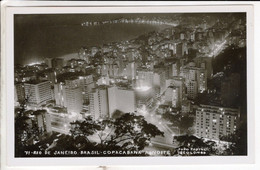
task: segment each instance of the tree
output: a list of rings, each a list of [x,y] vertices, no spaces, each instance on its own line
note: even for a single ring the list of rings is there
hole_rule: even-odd
[[[247,124],[245,123],[243,123],[234,133],[229,135],[223,136],[220,137],[221,140],[229,142],[228,146],[227,144],[224,153],[226,155],[247,155]]]
[[[98,131],[101,130],[101,124],[100,124],[92,119],[89,115],[88,117],[86,117],[84,121],[76,121],[71,123],[71,127],[72,127],[70,131],[71,134],[74,139],[80,136],[84,136],[89,143],[91,141],[88,138],[88,136],[92,135]]]
[[[112,114],[112,118],[115,119],[121,117],[124,113],[119,110],[118,110],[114,111],[114,113]]]
[[[194,119],[193,117],[187,116],[183,116],[180,120],[179,127],[182,132],[188,133],[190,132],[189,129],[193,127]]]
[[[171,112],[166,112],[166,113],[162,115],[162,118],[166,120],[171,122],[172,124],[172,125],[176,126],[180,126],[179,125],[181,118],[180,114],[176,114],[176,115],[169,113]]]
[[[29,132],[28,134],[29,130],[28,123],[26,123],[26,121],[27,117],[23,116],[18,116],[15,120],[15,152],[16,156],[20,156],[23,155],[23,149],[26,144],[26,141],[29,137]]]
[[[15,111],[16,116],[15,119],[15,154],[16,156],[20,156],[24,155],[24,151],[27,144],[28,139],[30,139],[33,135],[36,129],[31,127],[30,128],[28,122],[26,121],[30,118],[26,116],[26,108],[29,101],[29,99],[31,95],[31,91],[30,90],[21,103],[20,101],[20,106]]]
[[[158,135],[162,135],[162,137],[164,133],[159,130],[155,125],[149,123],[145,120],[143,116],[138,116],[134,114],[127,113],[114,121],[113,125],[114,131],[110,136],[109,140],[108,141],[108,146],[112,146],[119,145],[123,148],[128,149],[142,150],[146,146],[148,145],[151,139],[152,138]]]
[[[57,141],[53,141],[49,150],[52,151],[76,151],[80,150],[84,148],[94,148],[95,144],[96,143],[92,143],[86,140],[86,138],[82,136],[78,136],[74,138],[72,136],[68,135],[62,135]]]
[[[163,133],[154,125],[149,123],[145,120],[143,116],[138,116],[132,113],[127,113],[114,120],[107,119],[103,120],[96,121],[88,117],[82,122],[78,121],[72,123],[71,130],[71,136],[75,143],[77,137],[84,137],[87,143],[92,144],[96,149],[101,150],[107,150],[105,149],[114,150],[135,150],[139,151],[144,149],[144,147],[148,145],[151,139],[152,138],[158,135],[162,135],[163,137]],[[83,139],[80,145],[81,147],[85,142]]]
[[[192,134],[192,130],[189,129],[193,127],[194,119],[194,117],[187,115],[183,116],[180,114],[178,114],[174,115],[169,112],[166,112],[166,113],[162,115],[164,119],[171,122],[172,126],[177,127],[180,129],[181,133],[188,134]]]

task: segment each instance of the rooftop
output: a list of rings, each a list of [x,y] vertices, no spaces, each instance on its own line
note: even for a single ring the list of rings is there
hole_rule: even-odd
[[[43,83],[50,82],[46,80],[31,80],[26,82],[23,84],[28,84],[35,85]]]

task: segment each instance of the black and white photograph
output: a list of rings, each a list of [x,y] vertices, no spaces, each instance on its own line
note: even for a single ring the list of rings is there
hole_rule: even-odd
[[[3,150],[6,154],[4,161],[13,166],[46,166],[67,165],[72,166],[101,165],[150,165],[209,164],[220,163],[227,164],[252,163],[254,156],[254,120],[253,66],[253,31],[251,6],[196,6],[140,7],[136,6],[124,7],[34,7],[9,7],[3,12],[4,40],[2,66],[3,92],[2,96],[3,126],[2,134],[6,136]]]
[[[14,94],[15,118],[15,157],[104,157],[157,156],[216,156],[247,155],[247,134],[246,49],[246,13],[153,13],[115,14],[14,14],[14,78],[15,90]]]

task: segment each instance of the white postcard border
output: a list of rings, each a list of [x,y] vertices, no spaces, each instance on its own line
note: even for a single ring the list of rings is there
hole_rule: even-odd
[[[86,165],[158,165],[162,164],[165,165],[188,164],[231,164],[254,163],[254,127],[255,123],[254,116],[254,95],[253,91],[254,87],[253,84],[254,80],[253,53],[253,9],[251,5],[221,6],[175,6],[153,7],[146,8],[144,7],[66,7],[9,7],[6,8],[6,18],[4,27],[5,45],[3,49],[2,72],[2,95],[4,96],[2,102],[3,106],[2,110],[5,114],[1,116],[6,122],[2,120],[2,125],[8,127],[3,131],[7,136],[6,141],[1,141],[6,148],[1,147],[6,151],[7,165],[14,166],[33,166],[46,165],[50,166],[57,165],[81,166]],[[189,157],[133,157],[129,158],[119,157],[115,158],[107,157],[102,158],[98,157],[88,158],[75,158],[77,157],[69,158],[14,158],[14,115],[13,113],[14,109],[13,105],[14,87],[14,74],[13,65],[14,61],[13,32],[13,14],[17,13],[22,14],[45,13],[127,13],[169,13],[174,11],[174,13],[197,12],[247,12],[247,92],[248,106],[248,131],[248,156],[211,156]]]

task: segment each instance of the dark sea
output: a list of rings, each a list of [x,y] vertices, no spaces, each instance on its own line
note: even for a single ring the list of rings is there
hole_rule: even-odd
[[[15,21],[15,64],[29,64],[29,63],[42,61],[46,57],[60,57],[67,54],[72,53],[78,52],[79,49],[84,46],[98,46],[106,43],[132,39],[149,32],[164,29],[169,26],[163,25],[137,24],[126,24],[122,23],[112,24],[108,24],[96,26],[92,26],[86,27],[80,25],[80,21],[74,22],[76,21],[71,20],[71,23],[66,23],[70,20],[65,21],[57,20],[57,22],[52,20],[48,22],[47,17],[44,21],[43,17],[27,19],[29,18],[18,16]]]

